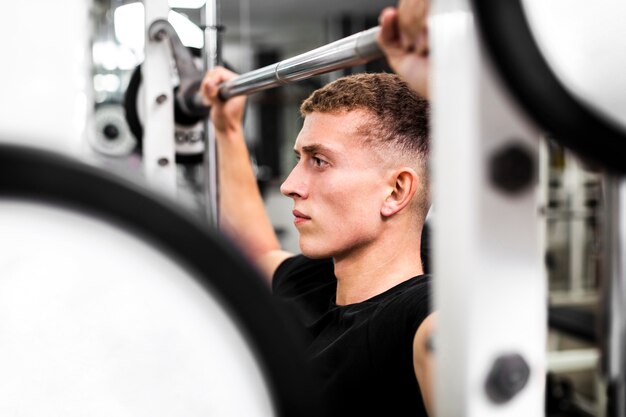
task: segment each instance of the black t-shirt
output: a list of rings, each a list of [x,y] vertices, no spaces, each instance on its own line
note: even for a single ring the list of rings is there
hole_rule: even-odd
[[[414,277],[374,297],[359,303],[342,306],[335,305],[336,280],[332,260],[312,260],[300,255],[288,259],[281,264],[274,275],[273,284],[274,295],[286,305],[302,328],[307,359],[316,378],[315,385],[319,387],[325,416],[426,416],[413,366],[413,340],[417,329],[430,312],[431,278],[427,275]]]

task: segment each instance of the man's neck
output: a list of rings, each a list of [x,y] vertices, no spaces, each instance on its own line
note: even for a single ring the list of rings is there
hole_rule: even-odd
[[[420,234],[409,236],[404,233],[400,239],[389,236],[385,239],[381,239],[365,248],[361,248],[346,256],[335,258],[335,274],[337,282],[336,304],[345,305],[361,302],[380,294],[397,285],[417,275],[421,275],[423,271],[420,254]]]

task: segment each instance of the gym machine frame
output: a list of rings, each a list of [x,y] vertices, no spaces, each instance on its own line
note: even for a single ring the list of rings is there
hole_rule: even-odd
[[[142,76],[145,87],[145,104],[146,112],[144,154],[144,171],[149,183],[156,189],[173,198],[176,196],[176,172],[174,139],[175,134],[174,105],[176,100],[181,110],[192,117],[205,117],[208,113],[208,109],[202,105],[200,100],[194,102],[185,100],[190,89],[197,89],[204,71],[197,70],[190,54],[186,49],[167,20],[170,9],[167,0],[144,2],[146,35],[145,62],[142,68]],[[216,227],[218,215],[217,210],[217,173],[214,130],[207,119],[204,123],[205,159],[205,175],[204,188],[206,217],[211,225]],[[212,0],[205,3],[201,10],[201,22],[204,29],[203,70],[207,71],[220,63],[219,30],[219,0]],[[180,81],[178,92],[173,94],[171,68],[172,55],[176,64]]]

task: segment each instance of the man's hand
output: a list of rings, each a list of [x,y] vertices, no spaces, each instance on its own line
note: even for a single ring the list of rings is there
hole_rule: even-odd
[[[220,84],[235,77],[238,75],[222,67],[216,67],[206,73],[200,88],[204,104],[211,106],[211,119],[214,125],[216,132],[227,134],[234,131],[241,130],[246,100],[246,96],[233,97],[226,101],[221,100],[218,95],[219,87]]]
[[[383,10],[379,17],[381,29],[377,40],[386,57],[389,64],[394,70],[399,75],[419,94],[428,99],[429,55],[429,49],[427,25],[428,0],[399,0],[398,8],[389,7]]]

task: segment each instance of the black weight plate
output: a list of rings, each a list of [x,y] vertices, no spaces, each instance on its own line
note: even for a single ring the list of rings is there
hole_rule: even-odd
[[[316,415],[309,397],[308,379],[305,377],[300,345],[291,328],[287,317],[274,300],[256,272],[230,243],[195,220],[188,217],[178,207],[138,186],[93,167],[57,154],[13,145],[0,145],[0,197],[56,206],[85,214],[122,229],[149,243],[201,281],[201,286],[218,295],[228,312],[243,330],[260,363],[271,392],[274,405],[281,416],[303,416]]]

